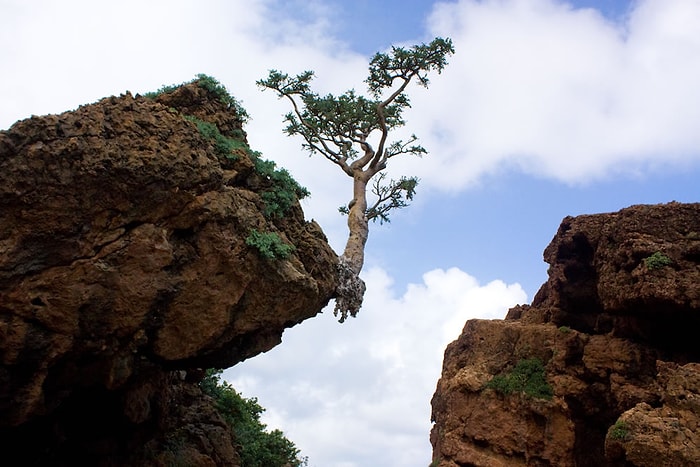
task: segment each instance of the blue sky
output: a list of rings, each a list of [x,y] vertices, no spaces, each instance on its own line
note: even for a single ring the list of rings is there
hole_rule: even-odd
[[[700,153],[700,3],[686,0],[533,0],[389,1],[295,0],[100,2],[84,0],[0,0],[0,85],[0,129],[32,114],[58,113],[123,91],[144,92],[207,73],[221,80],[253,116],[247,128],[251,145],[287,168],[313,195],[302,203],[307,216],[320,222],[336,251],[342,251],[347,229],[336,208],[350,200],[350,180],[327,161],[306,157],[298,141],[282,135],[282,114],[289,110],[270,93],[261,93],[253,83],[273,67],[293,73],[313,68],[319,92],[362,91],[368,56],[391,45],[415,44],[439,36],[452,36],[457,51],[442,75],[434,77],[430,89],[412,88],[406,131],[416,133],[431,154],[421,159],[396,160],[390,167],[392,175],[416,175],[422,179],[414,205],[394,215],[390,224],[371,228],[364,277],[369,287],[360,316],[340,326],[329,311],[286,332],[281,346],[226,371],[225,376],[247,396],[257,396],[266,408],[265,422],[286,432],[314,467],[424,466],[430,463],[430,399],[440,373],[444,346],[458,335],[467,318],[502,318],[511,305],[529,302],[547,276],[542,254],[564,216],[618,210],[636,203],[699,202]]]

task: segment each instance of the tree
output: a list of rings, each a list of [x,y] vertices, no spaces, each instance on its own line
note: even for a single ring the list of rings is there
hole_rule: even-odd
[[[293,77],[273,69],[267,78],[256,83],[264,89],[274,90],[279,97],[290,100],[293,109],[284,117],[287,125],[284,131],[289,135],[300,135],[303,139],[302,147],[312,154],[319,154],[338,166],[346,174],[353,179],[353,197],[346,207],[339,210],[348,216],[349,237],[339,263],[339,283],[334,314],[340,313],[340,323],[359,312],[366,284],[359,278],[364,262],[364,251],[369,231],[369,221],[389,222],[389,211],[408,206],[414,195],[419,180],[415,177],[402,177],[397,180],[386,180],[386,174],[382,172],[390,159],[403,154],[422,155],[428,152],[418,144],[415,134],[406,140],[389,141],[389,132],[405,124],[401,113],[411,105],[405,91],[411,81],[428,88],[428,73],[434,71],[441,72],[446,65],[448,56],[455,52],[450,39],[436,38],[428,44],[421,44],[409,48],[393,47],[389,53],[378,53],[370,60],[368,77],[365,81],[369,91],[369,98],[350,90],[339,96],[330,95],[320,96],[309,87],[315,73],[309,70]],[[369,206],[367,194],[368,186],[375,196],[374,202]]]

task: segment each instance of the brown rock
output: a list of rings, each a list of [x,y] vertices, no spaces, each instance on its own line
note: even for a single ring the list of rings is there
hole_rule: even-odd
[[[623,413],[612,427],[608,430],[605,442],[605,454],[610,461],[625,461],[631,465],[649,467],[695,466],[700,465],[700,436],[698,430],[700,407],[700,364],[692,363],[681,366],[673,363],[660,363],[658,378],[664,391],[660,406],[653,407],[646,403],[640,403]]]
[[[700,204],[671,203],[666,205],[634,206],[616,213],[566,218],[544,255],[550,265],[549,278],[531,304],[511,308],[505,321],[468,320],[461,336],[446,349],[442,374],[432,401],[434,426],[431,435],[435,464],[443,467],[521,465],[546,466],[700,466],[700,438],[696,435],[700,420],[700,365],[700,352],[696,335],[700,320]],[[551,400],[532,397],[518,391],[508,394],[486,387],[495,375],[510,373],[519,360],[537,358],[544,363],[546,381],[553,393]]]
[[[197,383],[169,376],[197,368],[228,367],[280,344],[283,330],[319,313],[334,293],[337,258],[317,224],[305,221],[298,203],[283,217],[265,217],[261,193],[273,189],[270,181],[255,172],[236,110],[194,82],[153,100],[128,94],[108,98],[63,114],[29,118],[0,133],[0,415],[0,437],[9,446],[46,445],[46,452],[36,452],[36,463],[120,457],[175,427],[170,401],[187,396],[194,412],[191,433],[181,439],[201,441],[188,447],[202,455],[190,465],[223,465],[233,451],[231,435],[217,434],[218,442],[204,443],[212,419],[224,429],[214,410],[204,410],[196,400]],[[296,250],[285,260],[265,260],[245,240],[252,229],[276,233]],[[241,143],[227,158],[184,115],[215,123],[223,135]]]

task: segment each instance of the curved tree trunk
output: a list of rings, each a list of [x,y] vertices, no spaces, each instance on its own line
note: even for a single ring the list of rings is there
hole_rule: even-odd
[[[338,280],[339,284],[336,290],[337,295],[334,313],[336,317],[340,312],[339,322],[344,322],[348,315],[355,317],[362,304],[364,293],[366,289],[364,282],[358,277],[364,264],[364,250],[368,237],[369,227],[366,215],[367,205],[366,191],[369,180],[373,174],[360,170],[356,170],[353,176],[353,199],[350,204],[348,219],[349,237],[344,251],[340,258],[338,269]]]
[[[368,220],[366,216],[367,204],[367,199],[366,190],[369,179],[366,172],[358,171],[353,178],[353,198],[348,215],[348,220],[349,236],[342,257],[353,272],[357,275],[361,272],[364,262],[364,251],[368,236],[369,231]]]

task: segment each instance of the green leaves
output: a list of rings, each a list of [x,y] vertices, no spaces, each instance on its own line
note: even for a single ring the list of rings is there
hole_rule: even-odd
[[[407,207],[413,199],[419,179],[415,177],[402,177],[398,180],[391,180],[388,184],[384,183],[386,177],[386,173],[380,173],[377,179],[375,179],[372,192],[376,197],[375,203],[365,211],[365,215],[368,221],[379,222],[381,224],[390,222],[389,213],[391,210]],[[345,206],[340,206],[339,212],[346,215],[349,214],[349,208]]]
[[[287,95],[302,95],[309,92],[309,82],[313,79],[314,71],[306,71],[292,78],[288,75],[277,70],[270,70],[267,79],[258,80],[256,83],[259,87],[272,89],[278,92],[279,97]]]
[[[617,420],[613,426],[608,430],[608,435],[610,439],[621,441],[625,441],[631,438],[630,431],[628,426],[626,422],[621,420]]]
[[[248,246],[251,246],[256,248],[260,256],[265,259],[287,259],[295,249],[295,246],[285,243],[276,232],[260,232],[254,229],[253,229],[245,241]]]
[[[659,251],[658,251],[647,257],[643,259],[645,266],[650,270],[660,269],[666,266],[669,266],[673,264],[673,262],[670,258]]]
[[[214,96],[223,104],[229,108],[233,108],[241,122],[246,123],[250,116],[237,99],[231,96],[225,87],[219,81],[212,77],[205,74],[197,74],[194,80],[180,84],[166,85],[162,86],[157,91],[143,93],[144,97],[154,99],[163,94],[168,94],[173,92],[183,86],[191,83],[195,83],[201,88],[205,90]]]
[[[244,123],[248,121],[249,115],[239,102],[238,100],[231,96],[225,87],[219,81],[212,77],[205,74],[198,74],[196,81],[199,87],[205,89],[210,93],[216,96],[224,104],[230,108],[234,108],[240,120]]]
[[[292,441],[286,438],[280,430],[267,431],[267,426],[260,421],[261,414],[265,411],[256,398],[244,398],[228,383],[220,380],[221,371],[208,370],[206,377],[199,383],[202,391],[213,398],[219,411],[224,419],[231,428],[239,444],[242,467],[300,467],[308,465],[307,459],[300,456],[300,452]]]
[[[406,124],[401,115],[405,109],[410,107],[410,102],[404,91],[408,83],[415,78],[421,86],[428,86],[427,74],[431,71],[441,72],[447,62],[447,56],[454,52],[451,39],[436,38],[432,42],[415,46],[409,49],[394,47],[389,54],[377,53],[369,64],[369,76],[366,81],[371,98],[359,95],[352,89],[338,96],[331,94],[323,96],[311,91],[310,84],[314,76],[313,71],[306,71],[294,77],[276,70],[271,70],[267,78],[256,81],[259,87],[275,91],[280,98],[287,98],[294,109],[285,116],[285,134],[302,136],[305,141],[302,146],[312,154],[320,154],[342,167],[349,174],[347,161],[353,160],[370,152],[384,160],[395,155],[405,153],[426,153],[423,149],[416,146],[399,150],[402,146],[401,142],[386,143],[388,131]],[[382,93],[398,83],[398,88],[388,98],[382,98]],[[370,138],[375,133],[378,139],[377,154],[372,148]],[[384,153],[384,146],[394,149]]]
[[[251,159],[253,160],[256,172],[270,182],[270,187],[261,192],[261,197],[265,204],[263,212],[267,218],[282,218],[297,201],[309,196],[309,191],[297,182],[286,169],[282,168],[278,169],[275,162],[263,159],[256,153],[251,153]]]
[[[352,89],[339,96],[329,94],[321,96],[308,90],[299,95],[300,102],[294,104],[294,111],[285,115],[287,125],[284,130],[288,136],[299,135],[306,141],[301,145],[312,154],[319,153],[335,161],[354,160],[361,152],[354,148],[366,143],[373,132],[382,130],[383,126],[389,129],[401,126],[405,123],[401,116],[403,109],[409,106],[407,98],[400,99],[386,108],[383,116],[376,111],[381,102],[377,100],[372,100],[358,94]],[[303,88],[300,83],[292,84],[286,81],[280,89],[296,90]],[[293,99],[291,94],[281,93],[286,97]]]
[[[376,179],[372,191],[376,195],[377,199],[374,205],[368,208],[366,215],[368,220],[375,221],[379,220],[380,224],[391,222],[387,214],[392,210],[407,207],[408,201],[412,201],[414,196],[418,181],[417,177],[402,177],[397,181],[393,180],[387,185],[382,183],[385,177],[385,173],[381,173],[378,179]]]
[[[381,96],[382,91],[393,86],[396,80],[409,81],[415,77],[420,85],[427,87],[429,83],[427,73],[431,71],[441,72],[447,63],[447,56],[454,53],[454,48],[450,39],[436,38],[428,44],[414,46],[408,49],[393,46],[390,54],[378,53],[372,58],[369,68],[369,76],[366,81],[370,91],[375,97]]]
[[[193,116],[185,115],[184,118],[189,121],[195,124],[201,135],[205,138],[213,141],[215,150],[218,155],[227,159],[236,160],[236,155],[232,153],[235,149],[248,147],[247,145],[241,141],[226,137],[221,134],[217,126],[213,123],[207,122]]]
[[[553,390],[546,380],[545,370],[542,361],[536,358],[519,360],[512,371],[506,374],[494,376],[492,380],[487,383],[486,387],[491,388],[505,395],[509,395],[515,392],[519,392],[534,398],[551,399],[553,395]]]

